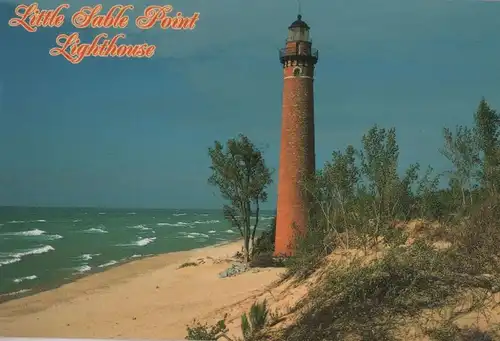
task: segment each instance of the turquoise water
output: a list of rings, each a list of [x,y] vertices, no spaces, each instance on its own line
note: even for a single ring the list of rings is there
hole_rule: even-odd
[[[218,210],[154,210],[74,208],[22,208],[0,207],[0,301],[45,290],[73,280],[84,275],[104,270],[131,260],[163,253],[193,249],[239,238],[239,232],[223,219],[222,212]],[[271,218],[272,212],[264,213],[261,229],[266,227]]]

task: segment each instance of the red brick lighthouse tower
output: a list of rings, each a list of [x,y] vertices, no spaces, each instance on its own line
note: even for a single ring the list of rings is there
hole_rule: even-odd
[[[300,231],[304,231],[307,226],[310,207],[308,197],[304,192],[303,180],[315,173],[314,107],[313,90],[314,67],[318,60],[318,51],[312,48],[312,43],[309,36],[309,27],[302,19],[301,15],[298,15],[297,20],[289,26],[285,49],[281,49],[279,55],[283,70],[284,81],[283,86],[281,143],[279,167],[275,249],[275,255],[291,255],[293,251],[293,244],[296,228]]]

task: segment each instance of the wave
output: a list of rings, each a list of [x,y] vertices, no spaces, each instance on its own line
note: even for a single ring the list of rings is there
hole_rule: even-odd
[[[88,264],[84,264],[80,266],[75,268],[75,271],[76,269],[78,273],[84,273],[90,271],[92,269]]]
[[[36,275],[31,275],[29,276],[22,277],[14,279],[13,278],[13,282],[18,283],[20,283],[27,280],[34,280],[38,278]]]
[[[33,237],[42,237],[46,240],[52,240],[61,239],[64,237],[62,236],[57,234],[53,235],[45,235],[46,231],[45,231],[38,229],[35,229],[27,231],[11,232],[0,234],[0,236],[12,236]]]
[[[114,265],[118,263],[116,260],[112,260],[108,262],[100,265],[97,267],[101,268],[108,267]]]
[[[271,220],[275,218],[274,216],[263,216],[259,218],[262,220]]]
[[[213,230],[209,230],[211,231],[208,231],[208,233],[213,234],[217,232],[218,231]]]
[[[14,292],[3,294],[0,295],[0,297],[7,296],[13,296],[21,294],[28,292],[29,292],[33,289],[24,289]]]
[[[81,232],[88,233],[108,233],[104,226],[100,225],[100,227],[94,228],[90,228],[86,230],[85,230]]]
[[[12,264],[21,261],[21,258],[17,257],[14,258],[0,259],[0,267],[4,265]]]
[[[28,221],[20,220],[13,220],[6,223],[12,224],[16,224],[31,223],[46,223],[46,220],[42,219],[37,219],[39,220],[32,220]]]
[[[199,220],[192,222],[186,222],[180,221],[175,223],[171,223],[161,222],[156,224],[159,226],[163,226],[182,227],[191,226],[201,224],[216,224],[221,222],[218,220],[211,220],[197,221]]]
[[[102,215],[106,215],[106,212],[100,212],[97,214]]]
[[[180,232],[178,233],[187,237],[185,238],[196,238],[198,237],[209,238],[209,235],[201,233],[194,232],[188,233],[184,232]]]
[[[136,212],[130,212],[128,213],[126,214],[128,215],[136,215]]]
[[[116,246],[124,246],[128,247],[133,246],[145,246],[149,244],[154,242],[156,239],[156,237],[142,238],[141,236],[139,239],[131,243],[127,244],[119,244]]]
[[[25,250],[26,251],[8,253],[0,254],[0,267],[2,266],[11,264],[16,263],[21,261],[23,257],[31,255],[37,255],[56,250],[50,245],[46,245],[37,248]]]
[[[46,233],[47,232],[39,229],[32,229],[34,230],[15,232],[5,233],[1,235],[8,236],[40,236]]]
[[[129,227],[129,228],[133,229],[144,230],[142,231],[152,230],[152,228],[149,228],[142,224],[138,224],[140,225],[130,226]]]
[[[171,215],[175,216],[184,216],[188,214],[186,213],[175,213]]]
[[[236,233],[232,230],[230,229],[224,232],[228,233]]]
[[[194,224],[213,224],[220,223],[220,221],[218,220],[208,220],[204,221],[196,221],[192,223]]]
[[[78,257],[78,259],[86,261],[88,261],[92,259],[93,259],[93,257],[99,256],[102,254],[82,254],[82,255]]]
[[[156,239],[156,237],[151,237],[149,238],[141,238],[134,243],[135,245],[140,246],[145,246],[155,241]]]
[[[11,257],[14,258],[20,258],[31,255],[34,255],[46,253],[51,251],[55,251],[55,248],[50,245],[47,245],[32,249],[30,249],[25,251],[14,253],[7,254]]]
[[[130,257],[131,259],[143,257],[142,256],[141,254],[135,254]]]
[[[191,223],[183,222],[169,223],[161,222],[156,224],[158,225],[156,226],[165,226],[180,227],[191,226]]]
[[[81,222],[83,220],[79,219],[75,219],[74,221],[73,219],[73,223]]]

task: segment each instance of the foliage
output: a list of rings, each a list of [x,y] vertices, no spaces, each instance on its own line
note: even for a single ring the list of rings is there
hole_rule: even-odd
[[[482,331],[476,328],[462,329],[451,323],[447,323],[429,331],[430,336],[433,341],[447,341],[451,340],[462,341],[493,341],[495,336],[491,333]]]
[[[322,219],[317,219],[309,229],[311,233],[299,238],[295,255],[287,263],[291,273],[300,279],[310,275],[333,249],[362,246],[366,250],[382,239],[389,248],[385,256],[367,265],[355,262],[348,267],[331,267],[327,278],[310,294],[298,321],[284,331],[282,338],[289,340],[341,340],[351,338],[362,340],[399,340],[397,333],[409,318],[416,319],[427,309],[442,309],[451,306],[460,312],[464,292],[473,293],[471,309],[481,310],[493,293],[500,289],[500,252],[496,245],[500,245],[500,202],[496,174],[500,159],[498,139],[499,123],[498,116],[482,100],[473,127],[460,126],[453,132],[445,128],[443,155],[451,162],[452,168],[448,173],[450,188],[440,188],[440,176],[430,167],[419,177],[419,164],[411,165],[402,177],[398,175],[398,148],[394,129],[385,130],[374,126],[362,139],[362,148],[359,152],[350,146],[343,152],[335,152],[331,159],[318,174],[316,182],[308,187],[314,195]],[[413,218],[439,219],[443,222],[433,233],[451,242],[454,247],[440,252],[430,246],[430,240],[420,239],[410,247],[399,247],[407,237],[396,228],[397,222]],[[446,328],[426,332],[437,340],[439,332],[454,336],[447,339],[468,340],[466,331],[459,335],[451,320]]]
[[[270,312],[266,300],[259,302],[254,302],[251,307],[248,313],[241,314],[241,328],[244,339],[244,341],[252,341],[257,340],[259,334],[264,328],[268,322],[268,317],[270,316]],[[209,341],[224,339],[230,341],[234,340],[227,335],[228,330],[225,321],[228,315],[226,315],[223,320],[218,321],[215,325],[202,324],[195,319],[192,326],[187,326],[188,337],[186,335],[186,340],[211,340]]]
[[[267,322],[269,311],[267,306],[267,302],[264,300],[262,303],[254,302],[251,307],[248,316],[246,313],[242,314],[241,319],[241,327],[244,340],[249,340],[254,337],[258,333],[263,330]]]
[[[199,265],[198,263],[192,262],[186,262],[182,264],[177,268],[180,269],[188,267],[194,267]]]
[[[252,254],[255,255],[267,253],[272,253],[274,250],[276,230],[276,217],[273,217],[267,229],[256,239],[255,244],[252,250]]]
[[[254,246],[256,229],[259,223],[260,204],[267,201],[267,188],[272,182],[270,169],[266,165],[261,151],[245,136],[240,134],[237,138],[227,140],[226,146],[216,140],[213,147],[208,149],[212,164],[212,174],[209,179],[210,184],[216,186],[219,190],[223,199],[229,202],[223,209],[225,218],[231,222],[233,226],[238,228],[244,240],[244,259],[247,263],[250,259],[250,248]],[[253,216],[255,222],[251,222]]]
[[[429,166],[422,178],[419,180],[415,195],[416,196],[415,209],[414,214],[419,217],[431,220],[442,218],[446,209],[443,205],[442,197],[438,189],[440,179],[440,175],[433,175],[433,168]]]
[[[474,131],[477,146],[483,157],[479,160],[480,164],[479,180],[483,187],[492,195],[498,194],[500,187],[500,116],[495,110],[491,109],[485,99],[482,97],[474,117],[475,124]]]
[[[314,210],[305,233],[296,235],[294,256],[286,260],[289,275],[298,280],[306,278],[328,260],[330,266],[322,268],[326,273],[309,291],[307,298],[297,306],[297,320],[280,330],[280,338],[291,341],[350,340],[397,340],[408,339],[408,325],[420,326],[420,332],[432,340],[492,340],[499,335],[474,329],[463,330],[455,323],[458,318],[472,312],[483,312],[500,290],[500,134],[500,116],[482,98],[474,115],[474,125],[444,129],[442,155],[449,161],[450,169],[442,174],[436,174],[431,166],[421,172],[418,162],[403,170],[399,163],[399,149],[394,128],[386,129],[374,126],[362,137],[360,150],[349,145],[345,150],[332,152],[332,157],[311,181],[306,182],[304,186],[314,200]],[[381,247],[383,251],[379,257],[358,259],[351,257],[351,263],[333,263],[328,256],[335,251],[347,256],[356,248],[374,256]],[[428,234],[412,235],[411,244],[406,231],[402,227],[412,218],[434,223]],[[245,313],[242,319],[243,334],[252,335],[252,340],[269,340],[265,327],[257,334],[249,332],[254,324]],[[256,244],[256,253],[271,249],[275,231],[270,230]],[[443,188],[442,175],[446,175],[449,185]],[[429,311],[443,313],[442,316],[427,316]],[[436,241],[449,244],[442,249],[435,245]],[[428,319],[437,319],[430,325]]]
[[[188,335],[186,337],[187,340],[204,340],[215,341],[221,339],[228,331],[224,318],[216,323],[215,325],[211,326],[207,324],[202,324],[198,321],[194,320],[192,326],[187,325],[187,331]]]
[[[331,267],[324,281],[311,291],[297,322],[285,330],[282,338],[288,340],[343,340],[351,338],[366,340],[399,340],[398,331],[403,330],[410,319],[418,320],[423,311],[444,309],[450,306],[464,315],[470,310],[463,308],[463,292],[474,291],[471,307],[480,308],[484,306],[485,302],[498,288],[500,281],[499,272],[488,272],[491,276],[481,275],[487,270],[491,270],[490,266],[482,262],[482,257],[486,252],[475,253],[465,246],[474,243],[470,238],[473,234],[469,234],[458,247],[443,251],[436,250],[421,240],[408,248],[391,248],[383,258],[375,260],[367,265],[357,261],[347,266]],[[485,248],[493,250],[486,238],[478,242],[476,237],[475,244],[478,249]],[[497,220],[497,236],[499,225]]]
[[[462,210],[473,203],[471,193],[474,188],[475,181],[477,177],[479,158],[479,153],[477,144],[472,129],[464,126],[457,126],[454,134],[448,127],[443,130],[444,140],[444,147],[439,151],[452,163],[454,170],[449,172],[450,186],[451,190],[456,193],[460,193]]]

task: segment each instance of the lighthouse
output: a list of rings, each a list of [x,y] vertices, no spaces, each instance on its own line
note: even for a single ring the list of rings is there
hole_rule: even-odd
[[[313,89],[314,71],[318,59],[318,50],[313,48],[310,36],[310,28],[299,13],[296,20],[288,27],[288,36],[285,47],[279,50],[279,59],[283,69],[282,119],[278,182],[277,214],[276,221],[275,256],[289,256],[293,254],[295,236],[296,232],[304,232],[307,227],[311,205],[308,194],[305,190],[305,181],[315,174],[314,99]]]

